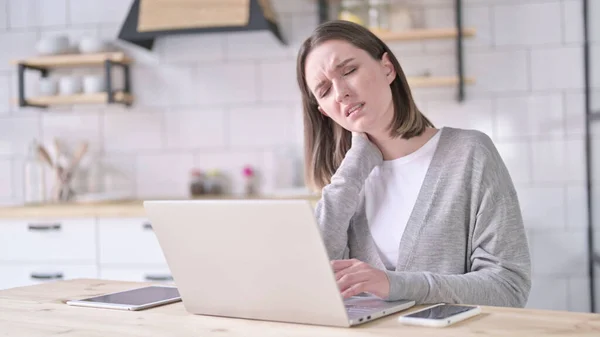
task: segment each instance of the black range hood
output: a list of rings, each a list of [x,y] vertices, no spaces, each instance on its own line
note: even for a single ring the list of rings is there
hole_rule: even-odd
[[[140,2],[145,0],[134,0],[122,26],[118,36],[119,39],[139,46],[150,50],[152,49],[156,38],[163,36],[185,34],[198,34],[220,32],[229,32],[252,31],[267,30],[271,31],[282,44],[287,44],[272,14],[268,0],[249,0],[249,18],[246,25],[239,26],[235,25],[230,26],[200,27],[196,28],[168,29],[145,31],[138,30],[140,19]]]

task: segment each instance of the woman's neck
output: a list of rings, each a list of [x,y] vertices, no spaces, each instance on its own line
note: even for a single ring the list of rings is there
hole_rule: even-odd
[[[420,136],[413,137],[409,139],[404,139],[399,137],[395,138],[391,138],[387,132],[383,132],[379,134],[368,134],[370,140],[379,148],[382,153],[384,160],[393,160],[410,154],[416,151],[420,148],[435,135],[438,130],[437,129],[428,127]]]

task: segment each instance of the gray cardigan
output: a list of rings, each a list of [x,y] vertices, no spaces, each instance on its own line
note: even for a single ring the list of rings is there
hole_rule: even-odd
[[[390,282],[390,294],[386,300],[410,299],[422,303],[454,303],[522,307],[526,304],[531,286],[529,249],[517,195],[508,171],[490,138],[481,132],[444,127],[441,131],[440,139],[399,246],[399,254],[395,270],[387,270],[379,256],[368,226],[365,211],[364,182],[374,167],[382,163],[382,155],[378,148],[366,139],[354,135],[350,149],[328,185],[322,189],[322,196],[316,205],[315,212],[330,259],[356,258],[386,272]]]

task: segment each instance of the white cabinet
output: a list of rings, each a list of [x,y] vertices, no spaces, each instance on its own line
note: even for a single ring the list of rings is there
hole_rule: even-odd
[[[65,279],[80,278],[96,278],[131,281],[139,281],[163,283],[172,283],[171,275],[158,241],[147,219],[130,217],[116,218],[86,218],[8,219],[0,220],[0,289]]]
[[[99,245],[99,261],[101,265],[128,264],[144,264],[166,266],[166,262],[163,254],[155,234],[148,220],[141,218],[101,218],[97,220],[98,225]]]
[[[96,264],[83,265],[39,264],[0,264],[0,289],[37,284],[41,283],[78,278],[98,278],[98,270]]]
[[[43,219],[7,220],[0,221],[0,261],[38,262],[43,261],[58,262],[96,263],[96,248],[95,221],[92,217],[83,219]]]
[[[101,268],[99,277],[102,279],[113,280],[135,281],[140,282],[150,282],[165,283],[169,284],[173,282],[170,271],[168,267],[120,267],[110,266]]]

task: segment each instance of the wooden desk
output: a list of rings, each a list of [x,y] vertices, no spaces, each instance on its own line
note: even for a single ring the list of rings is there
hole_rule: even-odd
[[[397,315],[386,317],[354,328],[338,328],[293,324],[193,315],[186,312],[181,302],[151,309],[135,312],[66,306],[65,301],[69,299],[80,298],[143,286],[148,283],[123,282],[81,279],[11,289],[0,291],[0,336],[52,336],[56,335],[77,336],[204,336],[309,336],[313,337],[356,336],[524,336],[600,336],[600,315],[594,314],[484,307],[482,315],[446,328],[407,327],[396,322]]]

